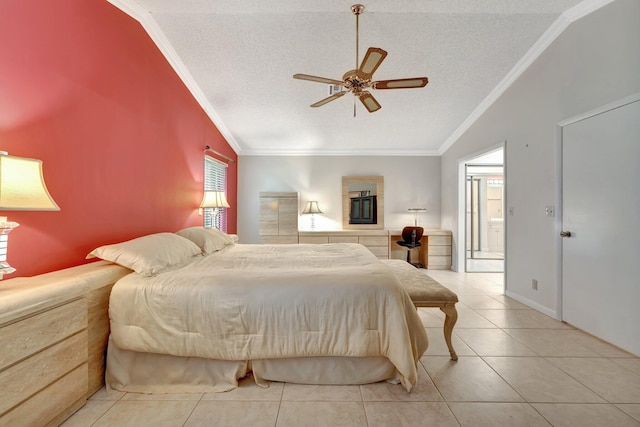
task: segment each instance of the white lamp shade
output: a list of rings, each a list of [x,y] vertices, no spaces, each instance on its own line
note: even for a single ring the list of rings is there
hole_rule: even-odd
[[[0,210],[13,210],[26,211],[30,210],[39,211],[57,211],[61,209],[55,202],[50,195],[45,184],[42,171],[42,162],[39,160],[12,156],[4,154],[0,154]]]
[[[229,208],[230,206],[226,199],[225,193],[222,191],[205,191],[203,199],[201,203],[200,208],[221,208],[219,207]]]
[[[318,202],[316,201],[308,201],[303,211],[302,210],[302,214],[319,214],[324,213],[319,209]]]
[[[408,211],[413,213],[414,217],[414,225],[417,226],[418,224],[418,216],[421,212],[422,213],[426,212],[426,208],[408,208]]]

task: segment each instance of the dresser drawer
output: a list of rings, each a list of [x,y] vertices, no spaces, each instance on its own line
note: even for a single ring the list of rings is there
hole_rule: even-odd
[[[0,351],[0,370],[74,334],[87,327],[87,303],[85,298],[81,298],[42,313],[11,323],[0,328],[0,341],[2,345],[2,351]]]
[[[86,402],[87,386],[87,365],[85,362],[72,371],[0,417],[0,426],[44,426],[49,424],[58,425]]]
[[[358,240],[358,236],[329,236],[329,243],[359,243]]]
[[[439,268],[444,269],[450,269],[451,265],[451,256],[436,256],[428,255],[428,269],[437,269]]]
[[[383,246],[388,247],[388,237],[386,236],[359,236],[359,243],[366,246]]]
[[[302,244],[324,244],[329,243],[329,239],[328,236],[306,236],[300,235],[299,239],[299,243]]]
[[[431,246],[442,246],[451,245],[451,236],[430,236],[432,235],[428,236],[428,245]]]
[[[436,255],[446,255],[450,256],[452,252],[452,250],[451,246],[430,246],[428,249],[429,256]]]
[[[5,412],[17,405],[42,389],[65,375],[87,361],[87,350],[86,346],[87,336],[87,330],[83,331],[37,354],[1,372],[0,377],[0,414]]]

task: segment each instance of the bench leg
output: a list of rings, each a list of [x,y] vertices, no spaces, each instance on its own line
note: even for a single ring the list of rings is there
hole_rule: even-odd
[[[457,322],[458,314],[454,304],[444,304],[446,305],[440,306],[440,310],[445,313],[446,316],[444,324],[444,334],[445,340],[450,352],[451,360],[458,361],[458,356],[453,348],[451,339],[453,328],[456,322]]]

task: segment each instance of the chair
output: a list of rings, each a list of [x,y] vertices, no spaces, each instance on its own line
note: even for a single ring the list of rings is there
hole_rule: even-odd
[[[422,246],[420,241],[423,235],[424,227],[412,226],[406,226],[402,231],[402,240],[395,242],[399,245],[407,248],[407,262],[415,267],[420,268],[425,267],[419,262],[415,263],[411,262],[411,250]]]

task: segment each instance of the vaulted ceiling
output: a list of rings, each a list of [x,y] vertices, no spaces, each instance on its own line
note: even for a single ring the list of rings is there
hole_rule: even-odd
[[[368,47],[380,47],[389,53],[375,73],[375,80],[428,76],[429,84],[421,89],[371,90],[383,109],[370,114],[358,101],[357,116],[353,115],[354,96],[349,94],[318,108],[310,108],[310,104],[329,96],[327,84],[292,79],[292,74],[301,73],[341,80],[346,71],[355,68],[356,20],[350,9],[353,2],[342,0],[313,1],[309,0],[109,0],[142,23],[237,152],[241,155],[258,154],[351,154],[440,155],[482,110],[535,58],[559,23],[570,22],[576,10],[591,0],[538,0],[402,0],[396,1],[370,0],[359,20],[360,61]]]

